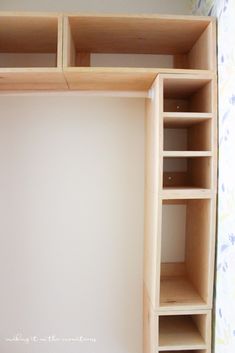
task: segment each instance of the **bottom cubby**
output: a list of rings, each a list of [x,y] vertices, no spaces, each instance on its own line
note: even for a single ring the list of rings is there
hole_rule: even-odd
[[[159,316],[159,342],[158,351],[164,351],[195,350],[203,350],[207,348],[208,344],[208,334],[207,330],[209,322],[209,314],[206,313],[204,314],[170,315]]]

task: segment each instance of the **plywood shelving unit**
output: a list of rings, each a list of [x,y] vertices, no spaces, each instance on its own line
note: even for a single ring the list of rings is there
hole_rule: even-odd
[[[215,237],[216,193],[217,162],[216,123],[216,78],[215,74],[202,75],[198,73],[188,74],[175,74],[158,74],[151,92],[151,98],[147,103],[146,130],[146,194],[145,259],[145,278],[144,282],[145,300],[145,353],[166,351],[171,352],[189,350],[195,352],[211,352],[211,314],[213,294],[214,255]],[[170,247],[177,232],[174,222],[170,219],[165,223],[169,210],[176,210],[183,207],[185,214],[184,224],[180,227],[184,233],[180,245],[184,254],[182,260],[166,262],[163,247],[167,236]]]
[[[75,90],[98,91],[142,91],[146,92],[146,155],[144,282],[144,353],[179,352],[211,353],[211,314],[213,299],[213,275],[214,269],[217,172],[217,125],[215,20],[207,17],[148,15],[109,15],[26,13],[0,13],[0,90]],[[156,55],[156,65],[150,68],[140,67],[98,66],[94,64],[93,56],[102,54]],[[181,258],[169,261],[164,256],[163,245],[167,239],[169,246],[178,232],[170,218],[166,225],[169,209],[173,212],[180,209],[183,213],[181,228],[183,234],[178,244],[182,251]],[[157,55],[170,56],[172,64],[158,68]]]

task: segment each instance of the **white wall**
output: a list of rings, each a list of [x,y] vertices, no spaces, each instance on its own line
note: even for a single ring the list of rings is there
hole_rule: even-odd
[[[83,1],[73,0],[58,0],[54,1],[46,0],[0,0],[0,10],[25,11],[78,11],[89,12],[134,13],[158,13],[181,14],[189,14],[191,9],[191,4],[190,0],[135,0],[87,0]]]
[[[144,174],[143,164],[144,160],[144,99],[106,98],[46,97],[0,97],[1,114],[0,121],[0,235],[0,276],[2,283],[0,294],[0,310],[2,319],[0,325],[0,351],[6,353],[104,353],[140,353],[142,344],[142,293]],[[19,342],[5,342],[5,338],[11,338],[20,333],[25,337],[35,336],[44,337],[55,334],[58,338],[83,336],[96,338],[97,343],[75,344],[49,343],[25,345]]]
[[[52,97],[32,97],[0,96],[0,163],[1,167],[0,180],[0,277],[3,283],[0,293],[0,328],[0,352],[8,353],[142,353],[142,282],[144,167],[144,103],[143,99],[123,98],[90,98],[59,95]],[[162,1],[94,1],[0,0],[0,10],[47,11],[131,12],[136,13],[189,13],[189,1],[166,0]],[[41,337],[54,335],[60,338],[84,336],[96,338],[96,343],[43,343],[5,342],[5,338],[11,338],[20,333],[25,338],[34,335]]]

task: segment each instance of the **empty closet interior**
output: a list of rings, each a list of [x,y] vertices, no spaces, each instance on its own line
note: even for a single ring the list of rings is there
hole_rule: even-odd
[[[211,353],[211,312],[213,304],[213,274],[214,270],[217,169],[217,137],[215,20],[209,17],[196,17],[153,15],[92,15],[76,13],[0,13],[0,90],[8,93],[18,91],[27,97],[28,92],[40,90],[63,93],[74,90],[87,96],[86,106],[78,105],[75,96],[69,102],[64,98],[50,111],[46,120],[41,105],[36,109],[38,129],[34,129],[25,106],[21,106],[24,126],[9,113],[13,123],[10,130],[18,137],[21,130],[20,148],[25,144],[25,154],[16,149],[36,183],[41,185],[40,172],[45,173],[42,188],[46,185],[45,199],[53,193],[52,201],[58,200],[58,210],[62,210],[68,200],[69,207],[64,211],[79,227],[82,222],[87,224],[78,236],[70,229],[71,223],[65,224],[61,215],[57,217],[56,226],[62,222],[58,229],[65,244],[54,255],[60,266],[71,264],[73,271],[79,271],[81,281],[73,292],[84,290],[82,298],[73,294],[83,309],[83,323],[97,311],[105,304],[105,312],[112,315],[112,326],[100,309],[99,323],[95,325],[94,332],[107,329],[107,346],[103,335],[97,346],[104,351],[115,344],[121,352],[135,353],[184,352]],[[103,95],[143,99],[132,115],[126,100],[113,111],[107,100],[91,102],[89,91]],[[69,245],[66,240],[68,228],[75,246],[72,250],[74,259],[85,262],[77,269],[71,261],[64,265],[56,255]],[[36,160],[28,162],[24,159],[27,152],[32,157],[29,141],[37,153],[44,150],[46,165],[36,173],[28,167]],[[80,257],[77,242],[87,240],[92,235],[90,244]],[[86,273],[90,268],[93,275],[85,291]],[[88,191],[82,187],[85,183],[95,202],[87,202]],[[143,264],[141,258],[141,233],[144,238]],[[98,309],[94,298],[93,282],[99,293],[97,297]],[[56,181],[45,182],[47,173],[52,174]],[[142,287],[144,292],[143,325],[141,319],[142,305]],[[75,201],[74,191],[78,182],[80,188]],[[127,295],[125,290],[135,287],[136,291]],[[16,166],[14,159],[16,154],[11,154],[13,170]],[[54,138],[54,145],[49,138],[47,127]],[[90,104],[92,117],[85,111]],[[86,315],[86,306],[94,308]],[[143,326],[143,350],[140,345]],[[2,139],[9,151],[8,140]],[[70,117],[70,109],[78,114]],[[105,244],[109,244],[111,251],[106,251]],[[49,149],[45,149],[44,140],[48,143]],[[70,281],[64,290],[75,283]],[[101,112],[109,108],[107,116]],[[75,208],[68,212],[71,203]],[[74,183],[74,190],[70,186],[72,179]],[[57,213],[57,207],[49,209]],[[31,191],[25,183],[26,192]],[[41,131],[47,132],[39,138]],[[86,301],[91,299],[93,307]],[[135,334],[138,339],[130,340]],[[84,142],[83,147],[75,145]],[[19,126],[19,131],[11,130]],[[141,120],[140,113],[146,117]],[[8,104],[5,111],[12,107]],[[64,140],[64,149],[60,139]]]

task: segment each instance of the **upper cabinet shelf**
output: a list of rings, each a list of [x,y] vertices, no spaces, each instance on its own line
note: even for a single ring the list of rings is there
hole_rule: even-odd
[[[158,73],[198,73],[215,72],[216,67],[214,39],[215,33],[215,20],[210,17],[182,16],[152,15],[99,15],[44,13],[29,13],[1,12],[0,17],[0,90],[33,89],[51,89],[104,90],[126,90],[145,91],[149,89]]]
[[[62,31],[63,19],[62,15],[54,14],[26,13],[0,13],[0,89],[51,89],[60,88],[62,89],[67,87],[62,70]]]
[[[121,15],[90,15],[72,14],[64,17],[64,53],[63,58],[64,70],[70,89],[110,89],[110,85],[117,90],[129,89],[140,90],[149,89],[158,72],[170,72],[175,69],[186,70],[215,70],[213,39],[215,28],[215,24],[213,19],[207,17],[148,15],[141,16]]]

